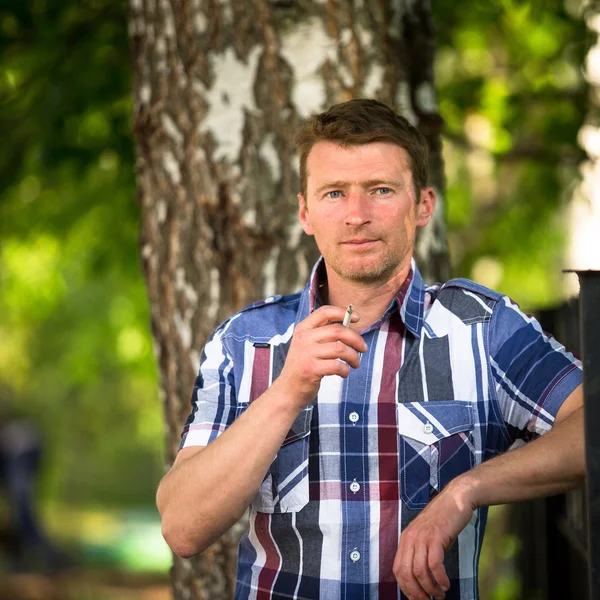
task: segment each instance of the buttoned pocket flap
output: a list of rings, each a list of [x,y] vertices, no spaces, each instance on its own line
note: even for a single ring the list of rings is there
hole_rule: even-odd
[[[301,410],[293,423],[282,444],[282,447],[310,435],[313,410],[313,405],[310,405]]]
[[[313,405],[309,405],[300,411],[283,441],[282,447],[310,435],[313,410]],[[250,405],[248,402],[243,404],[239,404],[236,409],[236,420]]]
[[[451,400],[447,401],[440,401],[398,403],[397,408],[397,419],[398,433],[402,436],[415,440],[423,444],[430,445],[454,434],[469,431],[474,428],[473,413],[473,402]]]
[[[258,512],[271,513],[278,513],[295,512],[301,510],[309,502],[309,474],[308,470],[309,458],[310,435],[313,407],[312,405],[302,410],[297,416],[270,466],[253,502],[253,506]]]

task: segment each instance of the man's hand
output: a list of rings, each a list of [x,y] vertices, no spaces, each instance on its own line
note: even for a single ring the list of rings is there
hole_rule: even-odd
[[[283,385],[288,392],[298,396],[302,408],[310,403],[316,395],[323,377],[329,375],[338,375],[345,378],[350,374],[350,367],[358,368],[360,364],[359,352],[367,352],[367,345],[359,334],[348,327],[343,327],[341,323],[347,310],[334,306],[321,306],[296,326],[284,366],[274,385]],[[352,317],[352,322],[356,322],[359,316],[355,313]]]
[[[430,600],[430,596],[442,600],[450,585],[444,566],[444,553],[469,522],[476,507],[468,497],[468,486],[462,485],[460,478],[453,481],[435,498],[427,506],[400,535],[400,543],[394,562],[393,571],[400,587],[409,600]]]
[[[444,598],[443,590],[448,588],[449,582],[443,564],[444,553],[469,522],[476,508],[508,503],[562,493],[581,484],[586,474],[583,427],[582,389],[580,385],[570,395],[559,412],[553,429],[541,437],[517,449],[502,454],[482,463],[452,480],[443,490],[401,534],[399,548],[395,558],[393,570],[399,585],[410,600],[429,600],[429,596]]]

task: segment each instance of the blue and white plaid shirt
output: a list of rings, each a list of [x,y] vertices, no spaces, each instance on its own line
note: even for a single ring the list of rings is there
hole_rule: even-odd
[[[562,402],[582,382],[581,363],[553,339],[544,334],[536,320],[522,313],[508,298],[468,280],[453,280],[441,286],[426,287],[413,261],[411,272],[381,320],[361,333],[369,349],[362,355],[359,369],[352,369],[348,379],[332,376],[323,378],[317,398],[299,414],[250,506],[250,528],[239,545],[236,600],[297,599],[404,599],[391,570],[402,530],[452,478],[507,450],[517,439],[530,440],[548,431]],[[318,285],[324,274],[322,259],[315,267],[307,287],[298,294],[272,297],[245,308],[217,328],[204,349],[192,399],[192,411],[183,433],[181,447],[207,445],[222,433],[281,373],[295,326],[319,305]],[[445,556],[445,565],[451,584],[447,600],[477,600],[477,571],[487,514],[485,507],[477,511]]]

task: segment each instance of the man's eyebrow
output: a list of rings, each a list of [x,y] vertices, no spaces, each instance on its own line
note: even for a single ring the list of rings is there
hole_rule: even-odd
[[[399,181],[392,179],[385,179],[382,178],[378,179],[368,180],[360,183],[363,188],[369,188],[374,187],[380,185],[395,187],[402,187],[403,184]],[[316,190],[316,194],[320,193],[326,189],[331,188],[343,188],[348,186],[351,182],[341,180],[335,181],[326,183],[321,186]]]
[[[392,179],[375,179],[362,182],[363,187],[372,188],[370,187],[381,186],[402,187],[403,184],[400,181]]]
[[[318,188],[317,188],[316,192],[317,194],[322,192],[323,191],[328,188],[340,188],[348,186],[348,182],[339,180],[337,181],[329,182],[322,185]]]

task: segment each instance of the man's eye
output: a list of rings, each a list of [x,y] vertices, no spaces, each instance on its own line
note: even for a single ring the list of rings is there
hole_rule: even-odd
[[[387,195],[393,191],[389,188],[383,187],[379,188],[378,187],[376,191],[378,195]]]
[[[341,196],[341,191],[337,190],[335,190],[327,193],[326,196],[332,199],[339,199]]]

